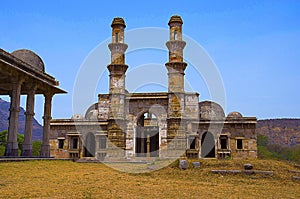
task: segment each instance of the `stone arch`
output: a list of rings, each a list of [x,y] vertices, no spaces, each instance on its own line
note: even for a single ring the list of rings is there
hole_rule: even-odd
[[[84,141],[84,157],[95,157],[95,150],[96,146],[95,139],[95,135],[91,132],[90,132],[86,134]]]
[[[215,149],[216,151],[215,142],[215,138],[212,132],[206,131],[201,136],[201,157],[204,158],[215,158]]]
[[[159,155],[159,147],[160,143],[159,141],[160,137],[159,135],[158,116],[153,113],[149,111],[143,111],[139,113],[138,112],[135,122],[136,127],[135,128],[135,151],[136,157],[158,157]]]

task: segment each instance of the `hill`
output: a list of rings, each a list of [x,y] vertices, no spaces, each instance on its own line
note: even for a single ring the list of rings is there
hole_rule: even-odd
[[[10,103],[0,98],[0,131],[7,130],[8,128],[8,123],[9,113]],[[42,138],[43,127],[38,123],[36,119],[34,119],[33,122],[33,133],[32,131],[33,136],[33,140],[41,140]],[[24,134],[25,126],[25,110],[21,107],[20,106],[19,119],[19,125],[18,129],[19,133]]]
[[[300,119],[268,119],[264,120],[258,120],[256,130],[258,134],[260,134],[264,135],[268,137],[269,144],[277,144],[283,146],[293,146],[299,144],[300,144]]]

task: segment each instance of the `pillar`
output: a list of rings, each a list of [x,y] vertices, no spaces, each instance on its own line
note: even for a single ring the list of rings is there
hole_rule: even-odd
[[[30,88],[27,94],[26,109],[25,116],[26,114],[25,128],[24,137],[24,141],[22,147],[22,151],[21,156],[32,156],[32,128],[34,113],[34,109],[35,93],[36,87],[34,84],[34,86]]]
[[[51,114],[51,110],[53,93],[49,92],[44,94],[45,99],[44,106],[43,126],[43,137],[41,149],[41,156],[44,157],[50,157],[50,147],[49,140],[50,126]]]
[[[18,156],[18,144],[17,140],[18,128],[18,117],[20,109],[20,101],[21,87],[23,80],[21,79],[17,79],[12,81],[12,89],[10,95],[10,114],[9,118],[8,137],[8,141],[5,152],[5,156]]]

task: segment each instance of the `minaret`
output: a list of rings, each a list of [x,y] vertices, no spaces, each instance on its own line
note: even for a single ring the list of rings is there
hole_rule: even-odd
[[[182,41],[182,25],[183,23],[181,17],[174,15],[170,19],[168,24],[170,28],[170,40],[165,43],[169,51],[169,61],[165,65],[168,71],[168,93],[169,97],[168,106],[167,131],[167,140],[168,156],[177,157],[185,155],[186,143],[186,123],[184,117],[185,108],[184,77],[184,72],[186,68],[187,64],[183,60],[183,50],[186,44],[185,41]]]
[[[170,19],[168,24],[170,28],[170,39],[167,43],[166,41],[166,46],[168,47],[169,53],[169,60],[170,61],[165,64],[168,70],[168,92],[172,92],[175,93],[180,92],[184,92],[184,71],[187,65],[183,60],[183,50],[186,44],[186,42],[182,40],[182,26],[183,22],[180,16],[175,15],[170,18]]]
[[[110,73],[110,86],[109,90],[110,94],[124,94],[125,92],[125,73],[128,67],[125,63],[125,52],[128,46],[128,45],[124,43],[124,30],[126,26],[124,20],[121,18],[114,18],[112,24],[111,23],[112,31],[112,41],[108,46],[111,52],[111,64],[108,65],[108,69]]]
[[[111,158],[120,158],[124,157],[125,143],[125,105],[125,74],[128,67],[125,63],[125,52],[128,46],[124,42],[124,30],[126,26],[124,20],[121,18],[114,18],[111,25],[112,29],[112,42],[108,46],[111,52],[111,63],[107,67],[110,73],[109,77],[110,77],[109,89],[110,99],[109,124],[108,125],[108,137],[109,141],[108,146],[107,156]]]

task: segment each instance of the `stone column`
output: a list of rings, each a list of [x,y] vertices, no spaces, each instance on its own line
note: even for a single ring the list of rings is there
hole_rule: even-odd
[[[18,144],[17,140],[18,128],[18,116],[20,109],[20,101],[21,87],[23,80],[21,79],[15,79],[12,84],[12,88],[10,96],[10,114],[9,118],[8,137],[8,141],[5,152],[5,156],[18,156]]]
[[[31,87],[27,94],[26,111],[25,113],[26,117],[25,125],[24,140],[22,147],[22,151],[21,156],[32,156],[32,126],[34,114],[34,108],[35,94],[36,86],[34,85],[35,86]]]
[[[52,100],[53,94],[50,92],[44,94],[45,99],[44,106],[44,112],[43,121],[44,119],[43,126],[43,139],[41,149],[41,156],[44,157],[50,157],[50,150],[49,139],[50,127],[51,113]]]

